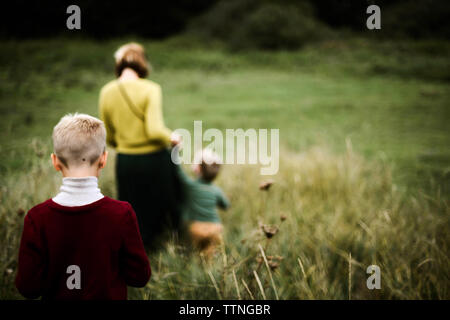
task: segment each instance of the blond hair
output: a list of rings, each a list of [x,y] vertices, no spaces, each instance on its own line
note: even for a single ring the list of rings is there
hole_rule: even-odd
[[[76,114],[69,114],[63,117],[54,128],[52,136],[53,141],[54,153],[66,167],[73,166],[79,166],[86,163],[93,164],[104,153],[106,146],[106,132],[105,127],[102,121],[86,114]]]
[[[141,79],[147,77],[151,70],[151,66],[147,60],[143,46],[135,42],[131,42],[123,45],[114,53],[115,63],[115,68],[116,76],[119,77],[125,68],[130,68],[134,70],[138,74]]]

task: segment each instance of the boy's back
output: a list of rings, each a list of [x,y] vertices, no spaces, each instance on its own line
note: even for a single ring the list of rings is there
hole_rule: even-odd
[[[22,295],[28,298],[35,298],[41,296],[45,299],[127,299],[127,285],[138,287],[144,286],[150,278],[150,265],[141,240],[134,211],[128,203],[115,200],[104,196],[102,199],[86,205],[75,207],[62,206],[50,199],[32,208],[26,216],[19,255],[19,266],[16,281],[16,285]]]
[[[217,208],[228,209],[229,203],[226,197],[220,188],[212,184],[219,171],[221,162],[217,154],[209,149],[204,149],[196,154],[196,163],[193,167],[194,172],[198,175],[198,179],[194,180],[185,174],[180,165],[177,166],[177,170],[178,176],[184,187],[183,219],[185,223],[193,244],[209,260],[215,254],[217,246],[222,243],[222,239],[223,227],[221,223]]]
[[[215,207],[226,209],[229,205],[228,201],[220,188],[212,183],[204,180],[200,178],[195,180],[186,175],[181,167],[177,166],[178,175],[184,186],[185,201],[183,207],[183,219],[186,221],[196,221],[220,223],[220,218]]]

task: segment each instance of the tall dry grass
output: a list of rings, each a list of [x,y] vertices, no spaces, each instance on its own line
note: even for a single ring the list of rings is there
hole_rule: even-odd
[[[221,213],[225,229],[225,242],[213,262],[206,262],[182,240],[170,241],[164,250],[149,253],[154,276],[144,289],[130,289],[130,298],[141,299],[345,299],[449,299],[449,210],[448,201],[438,193],[432,195],[407,193],[393,182],[390,166],[381,159],[369,161],[355,153],[348,141],[346,154],[334,154],[325,146],[316,147],[299,154],[285,150],[281,152],[280,171],[273,179],[273,185],[267,190],[260,190],[259,186],[264,180],[256,166],[225,165],[217,182],[230,198],[232,205],[229,211]],[[36,160],[31,161],[28,171],[7,175],[1,180],[0,202],[0,298],[20,298],[13,285],[24,211],[56,193],[61,179],[52,169],[46,155],[49,151],[35,142]],[[105,194],[114,196],[114,155],[111,153],[110,161],[101,178],[101,188]],[[366,286],[366,268],[373,263],[381,267],[381,290],[369,290]]]

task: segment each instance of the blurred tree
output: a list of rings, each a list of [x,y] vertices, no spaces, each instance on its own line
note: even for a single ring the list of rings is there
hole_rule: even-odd
[[[83,36],[92,36],[98,38],[107,38],[117,36],[133,34],[154,38],[162,38],[182,31],[189,20],[214,4],[217,0],[196,0],[146,1],[130,0],[92,1],[88,0],[68,1],[57,1],[43,0],[39,1],[19,0],[15,0],[2,3],[2,19],[0,19],[0,37],[22,37],[51,36],[76,32]],[[69,31],[66,27],[66,8],[75,2],[81,9],[81,31]]]
[[[265,3],[249,14],[247,18],[242,23],[232,38],[230,43],[233,48],[243,48],[250,47],[266,49],[296,49],[313,40],[321,38],[322,32],[326,28],[314,18],[311,13],[312,11],[309,6],[303,6],[308,10],[302,11],[297,7],[292,5],[282,6],[278,4]]]
[[[409,36],[415,38],[422,38],[426,37],[450,39],[450,2],[447,0],[428,0],[416,1],[408,0],[406,1],[398,2],[388,7],[382,19],[385,30],[385,35],[390,37],[399,36]]]
[[[307,1],[282,0],[277,2],[268,0],[229,0],[220,1],[211,9],[192,23],[190,30],[196,33],[207,37],[220,39],[226,41],[234,49],[251,48],[274,49],[297,49],[307,42],[321,37],[327,30],[326,26],[321,23],[315,18],[314,7]]]
[[[450,36],[450,2],[446,0],[361,0],[357,1],[353,0],[323,0],[311,2],[316,9],[317,17],[322,21],[332,27],[339,28],[346,28],[357,31],[366,31],[366,27],[365,22],[367,17],[366,8],[373,3],[381,7],[382,27],[383,32],[379,33],[386,37],[390,37],[399,35],[403,36],[420,37],[437,37],[442,38]]]
[[[366,9],[369,4],[378,4],[381,8],[382,31],[376,34],[386,37],[409,36],[414,38],[425,37],[449,38],[450,34],[450,2],[446,0],[325,0],[316,1],[306,0],[180,0],[157,1],[119,0],[101,1],[80,0],[76,1],[26,0],[12,0],[2,2],[2,17],[0,21],[0,38],[19,37],[24,38],[62,35],[78,35],[99,38],[133,35],[155,38],[163,38],[186,31],[187,25],[190,32],[225,41],[233,48],[246,47],[253,47],[274,49],[283,48],[296,48],[311,40],[320,38],[329,34],[327,29],[347,29],[368,35],[365,23],[367,17]],[[81,30],[68,30],[66,26],[66,8],[74,3],[81,7]]]

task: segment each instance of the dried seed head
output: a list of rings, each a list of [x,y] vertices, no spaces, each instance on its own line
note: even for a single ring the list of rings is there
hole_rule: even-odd
[[[26,213],[25,212],[24,209],[20,208],[17,210],[17,215],[22,216]]]
[[[267,180],[269,181],[265,181],[261,183],[260,182],[259,189],[263,191],[268,191],[273,183],[275,183],[271,180]]]
[[[279,263],[274,261],[269,261],[268,264],[271,270],[273,271],[279,267]]]
[[[283,221],[285,221],[287,218],[287,216],[283,214],[280,215],[280,220]]]
[[[278,232],[278,227],[274,225],[264,225],[263,224],[262,229],[266,237],[270,239],[271,238]]]

